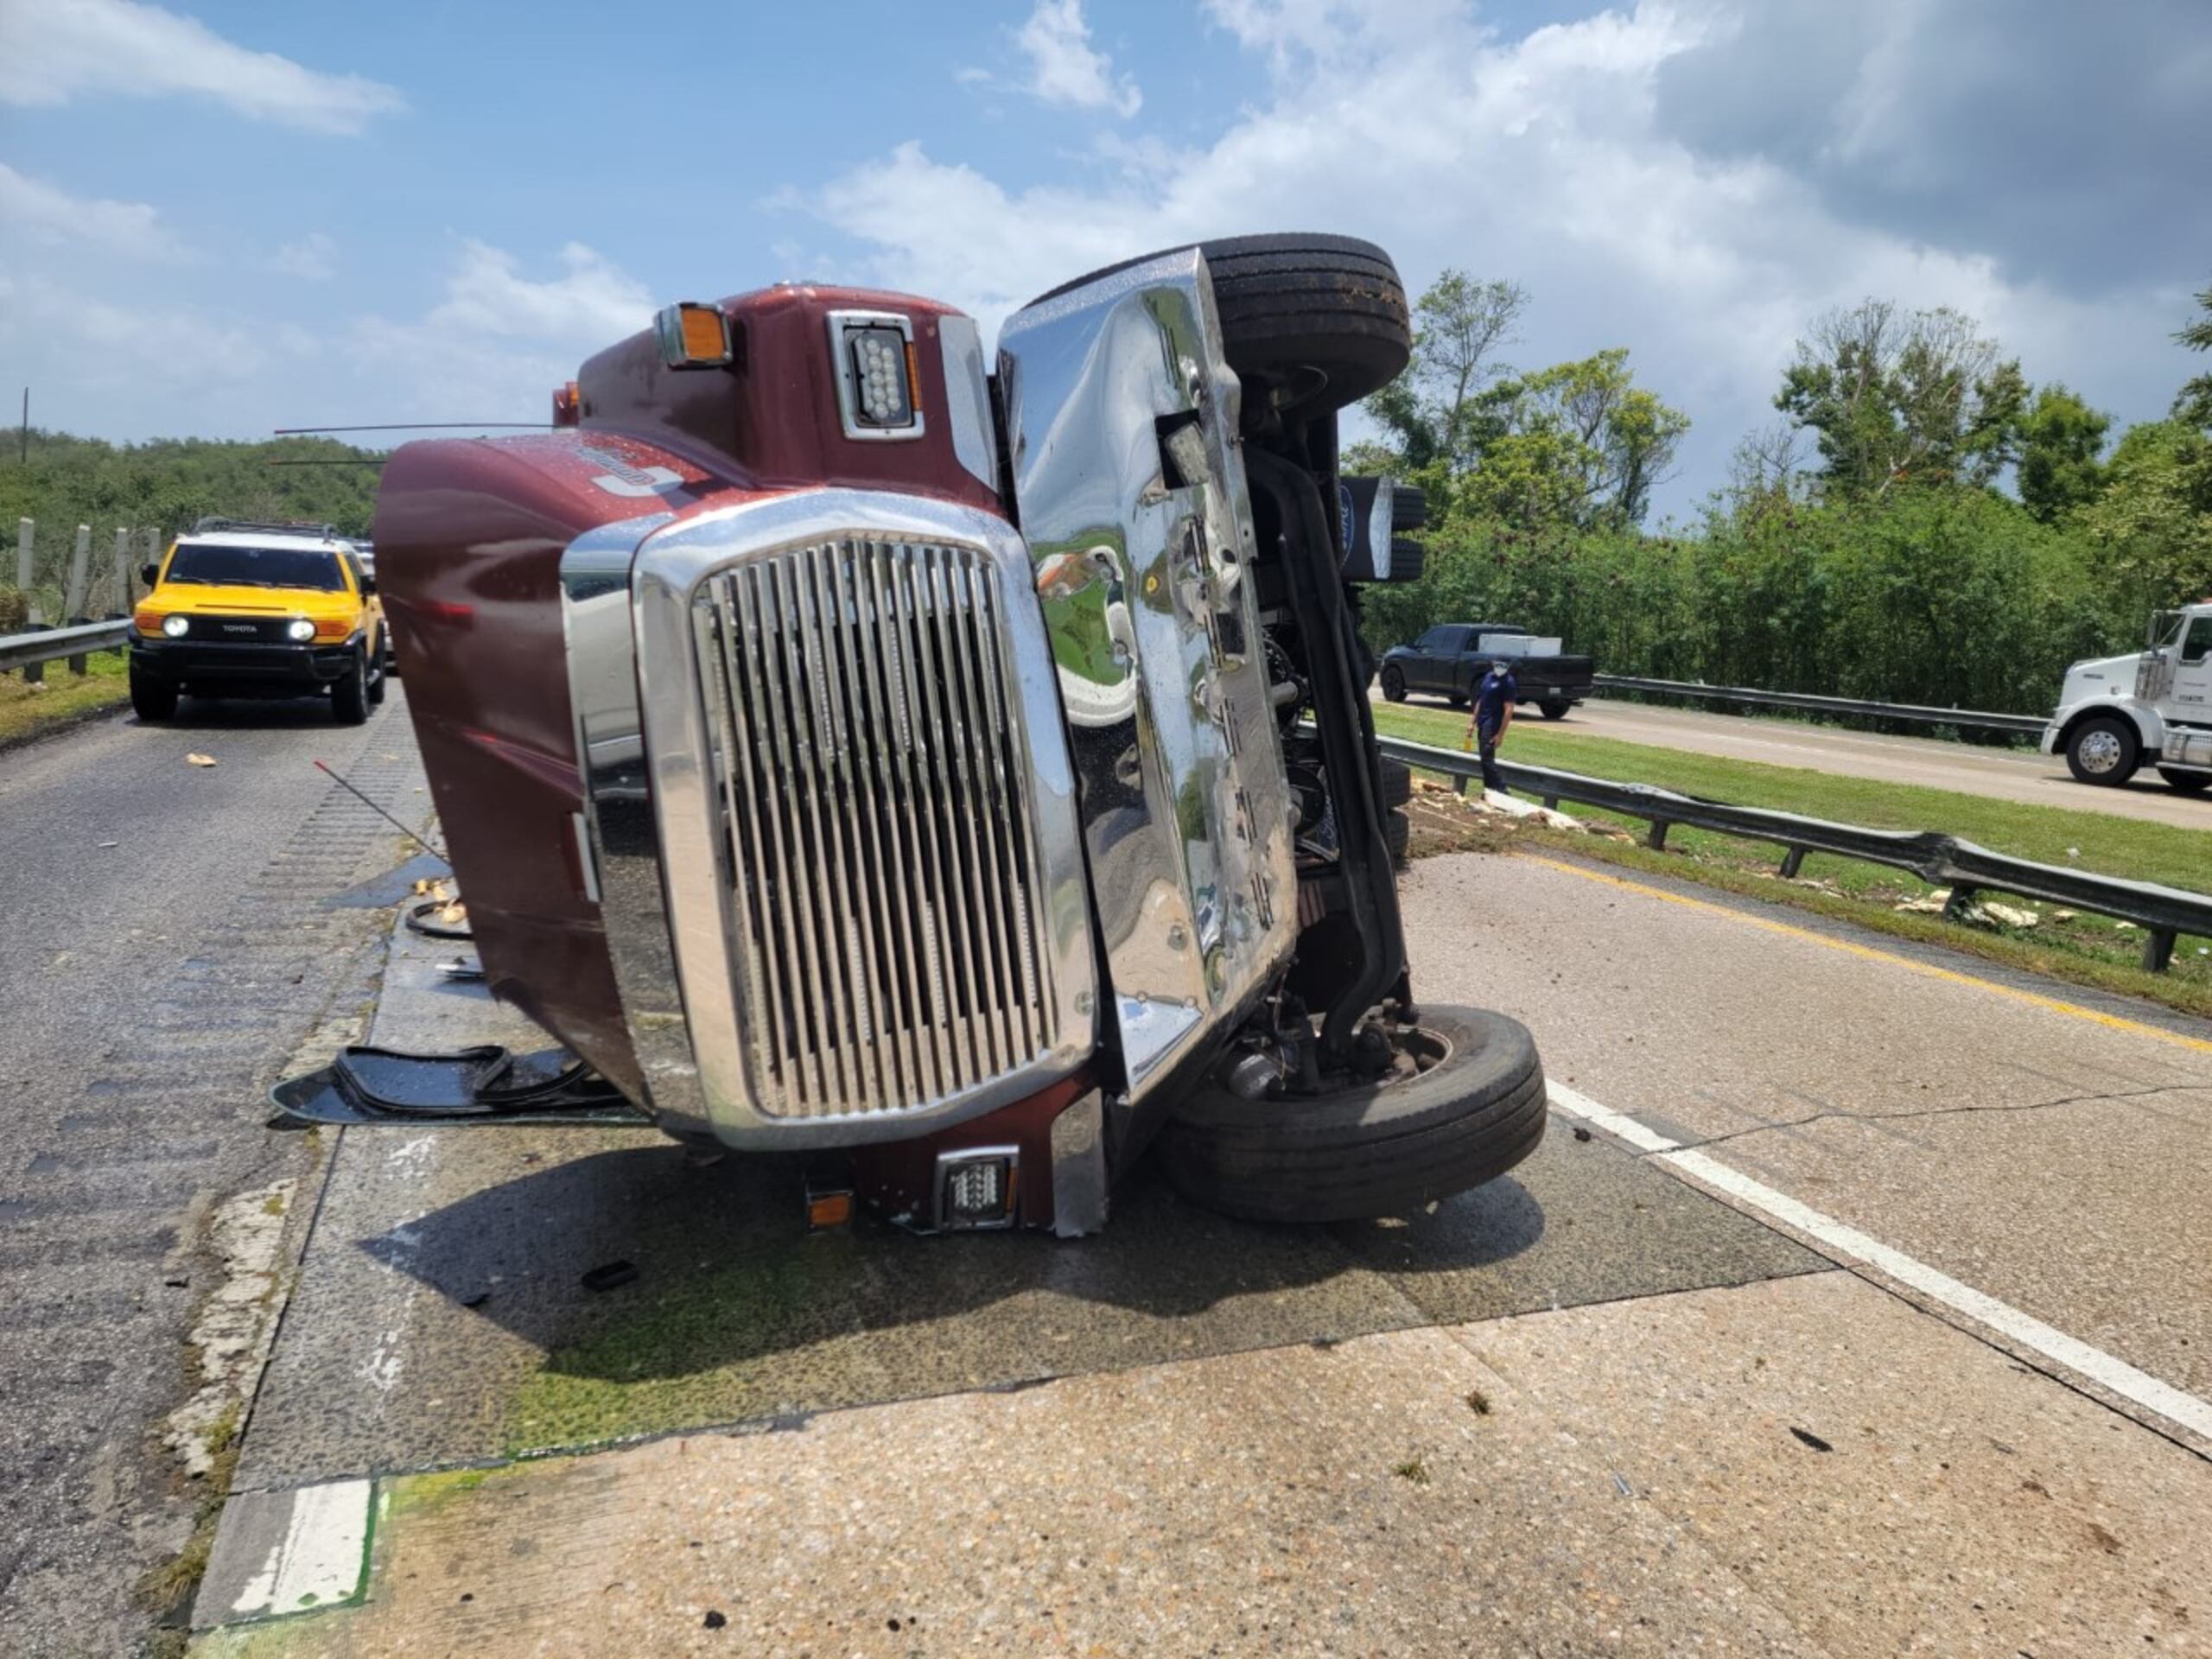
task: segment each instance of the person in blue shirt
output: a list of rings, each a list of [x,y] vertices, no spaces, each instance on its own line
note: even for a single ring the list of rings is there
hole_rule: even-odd
[[[1509,792],[1496,761],[1496,751],[1513,721],[1518,683],[1507,661],[1497,658],[1475,689],[1469,734],[1478,750],[1484,791]]]

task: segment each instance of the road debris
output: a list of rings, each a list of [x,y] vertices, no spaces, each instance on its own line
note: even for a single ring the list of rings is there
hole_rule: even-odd
[[[200,752],[190,752],[185,758],[188,764],[197,767],[208,768],[215,766],[218,763],[213,757]]]
[[[1834,1449],[1833,1445],[1822,1438],[1803,1428],[1793,1426],[1789,1429],[1793,1437],[1809,1448],[1821,1452],[1831,1452]]]
[[[603,1292],[633,1282],[639,1278],[639,1271],[632,1262],[624,1260],[603,1264],[587,1271],[582,1276],[582,1283],[586,1289],[594,1292]]]

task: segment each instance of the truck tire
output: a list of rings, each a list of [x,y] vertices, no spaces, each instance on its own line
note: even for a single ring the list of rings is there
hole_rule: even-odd
[[[1546,1084],[1534,1039],[1520,1023],[1490,1011],[1440,1006],[1422,1009],[1417,1038],[1432,1063],[1419,1074],[1317,1096],[1249,1100],[1219,1086],[1203,1086],[1174,1109],[1157,1144],[1170,1180],[1186,1198],[1224,1214],[1264,1222],[1324,1223],[1397,1216],[1492,1179],[1522,1161],[1541,1142],[1546,1122]]]
[[[1272,406],[1287,423],[1311,418],[1353,404],[1395,379],[1410,360],[1412,330],[1403,286],[1387,251],[1362,239],[1320,233],[1290,233],[1217,238],[1197,245],[1210,270],[1227,360],[1241,378],[1263,385],[1267,397],[1248,383],[1243,404],[1249,416]],[[1187,244],[1103,267],[1040,296],[1037,304],[1133,265],[1193,245]]]
[[[1543,718],[1548,721],[1562,720],[1569,711],[1571,704],[1565,700],[1543,700],[1539,702],[1539,709]]]
[[[1381,688],[1386,699],[1394,704],[1405,702],[1408,693],[1402,672],[1395,664],[1384,664],[1381,673]]]
[[[1393,582],[1409,582],[1420,580],[1425,569],[1425,550],[1421,543],[1407,536],[1393,535],[1390,543],[1390,561],[1389,580]]]
[[[2158,770],[2161,778],[2173,789],[2184,793],[2199,793],[2212,786],[2212,773],[2186,771],[2161,766]]]
[[[1384,841],[1394,868],[1402,873],[1408,867],[1410,861],[1410,822],[1408,813],[1402,808],[1386,809],[1383,817]]]
[[[159,680],[143,673],[134,667],[128,671],[129,693],[133,711],[142,722],[166,721],[175,715],[179,700],[179,689],[175,683]]]
[[[1379,791],[1381,804],[1387,808],[1403,807],[1413,797],[1413,773],[1410,766],[1385,756],[1378,760]]]
[[[1426,493],[1420,486],[1399,484],[1394,486],[1392,509],[1392,527],[1395,531],[1414,531],[1425,527],[1427,521]]]
[[[2070,772],[2078,782],[2101,786],[2117,786],[2126,784],[2137,770],[2140,760],[2140,743],[2133,722],[2117,715],[2098,715],[2083,721],[2073,728],[2067,740],[2066,758]]]
[[[357,650],[350,655],[346,671],[332,687],[331,698],[334,715],[339,724],[357,725],[366,721],[369,706],[365,671],[360,652]]]
[[[389,671],[387,659],[380,650],[376,655],[366,686],[366,702],[371,708],[380,706],[385,702],[388,687]]]

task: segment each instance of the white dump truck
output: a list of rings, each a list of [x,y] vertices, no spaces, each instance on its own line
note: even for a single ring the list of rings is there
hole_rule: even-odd
[[[2212,598],[2177,610],[2154,613],[2146,647],[2143,652],[2076,663],[2067,671],[2059,706],[2043,734],[2042,753],[2063,754],[2076,780],[2099,785],[2122,785],[2147,761],[2176,790],[2195,793],[2212,785]]]

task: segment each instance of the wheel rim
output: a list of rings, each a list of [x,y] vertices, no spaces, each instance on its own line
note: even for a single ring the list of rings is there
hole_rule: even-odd
[[[2100,728],[2085,734],[2077,744],[2077,753],[2082,769],[2100,775],[2113,772],[2121,761],[2122,747],[2119,736],[2109,729]]]

